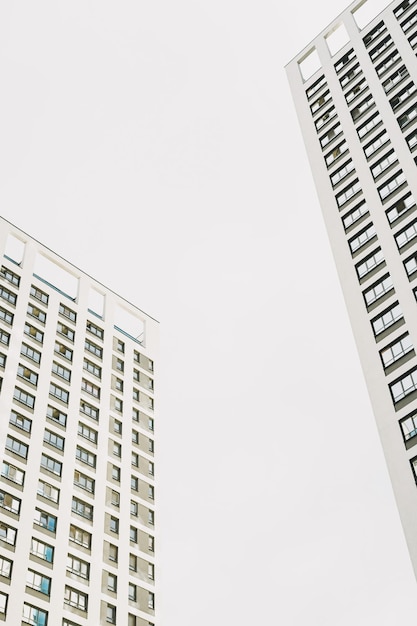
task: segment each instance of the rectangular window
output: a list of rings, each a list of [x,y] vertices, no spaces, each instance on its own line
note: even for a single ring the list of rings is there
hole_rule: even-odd
[[[76,497],[72,497],[72,512],[85,518],[92,521],[93,519],[93,511],[94,507],[88,503],[83,501]]]
[[[26,624],[30,624],[32,626],[47,626],[48,616],[48,612],[34,606],[24,603],[23,607],[23,611],[22,622]]]
[[[307,99],[311,99],[313,95],[319,91],[325,84],[326,86],[326,80],[324,75],[323,75],[309,87],[306,91],[306,93]]]
[[[342,131],[340,123],[337,123],[330,129],[319,139],[321,147],[323,149],[335,138],[340,135]]]
[[[116,624],[116,615],[117,615],[115,606],[108,604],[107,603],[106,612],[106,619],[107,623],[114,624]]]
[[[49,295],[39,289],[33,285],[32,284],[30,291],[30,295],[34,298],[47,305],[49,300]]]
[[[71,370],[61,365],[57,362],[53,361],[52,366],[52,373],[61,378],[67,382],[70,382],[71,378]]]
[[[383,363],[384,368],[387,368],[394,363],[413,350],[413,345],[410,337],[408,333],[407,333],[391,344],[379,352]]]
[[[119,531],[119,522],[118,518],[111,516],[109,522],[109,527],[110,531],[117,534]]]
[[[114,465],[112,465],[111,474],[112,479],[118,482],[120,482],[121,472],[120,468]]]
[[[101,367],[100,367],[96,365],[92,362],[87,359],[84,359],[83,364],[83,369],[100,379],[101,377]]]
[[[393,285],[391,277],[387,274],[381,279],[366,290],[363,295],[365,299],[366,304],[368,307],[378,300],[380,298],[393,289]]]
[[[10,416],[9,423],[14,426],[26,432],[31,432],[32,422],[29,418],[27,418],[20,414],[12,410]]]
[[[76,458],[81,462],[95,468],[96,464],[96,455],[83,448],[82,447],[77,445],[76,450]]]
[[[14,316],[12,313],[2,307],[0,307],[0,319],[4,322],[9,325],[12,325]]]
[[[0,271],[0,276],[4,279],[16,286],[19,287],[20,283],[20,276],[16,274],[6,267],[5,266],[1,266]]]
[[[96,326],[96,325],[89,321],[87,321],[86,327],[87,331],[91,333],[100,339],[104,339],[104,330]]]
[[[79,421],[78,426],[78,434],[82,437],[90,441],[95,444],[97,444],[98,436],[98,435],[97,431],[91,428],[85,424]]]
[[[98,421],[99,417],[99,409],[81,400],[80,403],[80,412],[84,414],[97,421]]]
[[[17,530],[14,528],[0,521],[0,540],[9,545],[15,546],[16,542]]]
[[[63,344],[55,341],[55,345],[54,352],[59,355],[63,357],[69,361],[72,362],[73,356],[73,351],[69,348]]]
[[[401,308],[397,301],[389,308],[372,320],[371,322],[373,329],[375,337],[376,336],[383,332],[402,318],[403,316]]]
[[[88,532],[71,524],[70,526],[69,537],[70,541],[91,550],[92,535]]]
[[[20,514],[21,503],[20,499],[12,495],[1,489],[0,492],[0,507],[16,515]]]
[[[38,374],[25,366],[21,364],[19,364],[17,372],[18,377],[19,377],[23,379],[31,384],[36,386],[38,381]]]
[[[50,383],[49,392],[50,395],[60,400],[66,404],[68,404],[69,398],[69,392],[66,390],[58,386],[53,383]]]
[[[56,532],[57,522],[57,517],[36,507],[35,512],[34,522],[40,526],[54,533]]]
[[[33,317],[39,321],[44,324],[46,321],[46,313],[41,309],[29,302],[27,310],[27,314],[32,317]]]
[[[389,385],[391,393],[394,403],[397,403],[412,393],[417,390],[417,368],[414,368],[398,379],[394,382]]]
[[[13,562],[8,559],[5,558],[0,556],[0,576],[4,578],[10,579],[11,577]]]
[[[65,450],[64,449],[65,443],[65,439],[62,437],[51,431],[47,429],[45,429],[44,436],[44,443],[46,443],[56,448],[61,451]]]
[[[81,611],[87,612],[88,602],[88,595],[66,585],[65,588],[64,603]]]
[[[2,469],[1,476],[6,479],[21,486],[24,484],[25,472],[13,465],[8,462],[4,461],[2,464]]]
[[[355,53],[353,49],[351,49],[334,65],[336,73],[340,73],[341,70],[356,57]]]
[[[328,122],[336,117],[336,110],[334,106],[335,105],[333,105],[316,120],[315,123],[316,130],[318,131],[325,126]]]
[[[374,62],[381,56],[384,51],[390,47],[393,43],[392,39],[388,34],[384,39],[375,46],[369,53],[370,58]]]
[[[382,21],[377,24],[377,26],[372,29],[363,39],[363,41],[366,47],[369,47],[370,44],[379,37],[379,35],[387,30],[387,29],[383,21]]]
[[[58,461],[53,458],[46,455],[47,454],[42,454],[41,459],[41,467],[46,470],[58,476],[61,476],[62,470],[62,463]]]
[[[46,414],[47,418],[65,427],[67,419],[67,415],[57,408],[53,407],[50,405],[48,405]]]
[[[60,302],[59,309],[59,314],[65,317],[71,321],[75,323],[76,322],[77,314],[72,310],[65,305],[61,303]]]
[[[131,554],[129,556],[129,567],[130,571],[136,572],[137,570],[137,558],[135,555]]]
[[[74,474],[74,485],[81,488],[90,493],[94,493],[95,487],[95,480],[75,469]]]
[[[414,208],[416,204],[411,192],[410,192],[395,202],[395,204],[386,211],[387,218],[390,224],[393,224],[397,218],[406,213],[409,209]]]
[[[361,218],[369,213],[368,207],[365,201],[363,201],[358,205],[356,206],[343,217],[342,216],[342,221],[344,226],[345,232],[349,228]]]
[[[6,450],[7,450],[25,459],[27,459],[29,447],[24,443],[17,439],[13,437],[8,435],[6,439]]]
[[[397,121],[401,130],[405,129],[417,116],[417,104],[413,104],[410,108],[405,111],[402,115],[397,118]]]
[[[388,94],[393,89],[404,79],[409,77],[409,74],[404,64],[400,67],[384,81],[382,85],[386,94]]]
[[[372,223],[362,230],[353,238],[348,242],[352,254],[359,250],[363,246],[376,236],[376,229]]]
[[[46,499],[50,500],[55,503],[58,503],[59,501],[60,490],[48,483],[42,480],[39,480],[37,493]]]
[[[363,278],[372,271],[379,265],[383,263],[384,261],[382,250],[379,247],[377,250],[369,255],[362,261],[356,265],[356,269],[359,280]]]
[[[31,544],[31,553],[39,558],[51,563],[53,562],[54,554],[54,548],[50,545],[43,542],[32,537]]]
[[[35,397],[32,395],[26,392],[22,389],[16,387],[14,390],[14,399],[18,402],[30,408],[31,409],[33,409],[35,404]]]
[[[345,93],[345,97],[347,104],[351,104],[357,97],[365,92],[368,87],[367,83],[365,78],[362,78],[360,81],[355,84],[355,86]]]
[[[70,554],[68,554],[67,559],[67,568],[66,566],[67,571],[80,577],[84,579],[89,580],[89,563],[81,559]]]
[[[356,122],[362,115],[374,106],[374,102],[372,94],[369,94],[364,100],[352,109],[351,114],[352,119]]]
[[[404,265],[407,275],[409,278],[413,276],[417,269],[417,253],[414,253],[413,256],[412,256],[405,261],[404,260]]]
[[[398,159],[393,149],[385,155],[374,164],[371,167],[371,172],[374,179],[375,180],[385,171],[394,164],[398,162]]]
[[[44,333],[35,327],[29,324],[30,323],[25,323],[24,329],[24,333],[28,336],[40,343],[42,344],[43,343]]]
[[[352,160],[350,160],[332,174],[331,174],[330,178],[332,186],[334,187],[350,174],[355,169]]]
[[[0,342],[7,346],[9,345],[10,338],[10,334],[5,331],[4,332],[1,328],[0,331]]]
[[[417,220],[416,220],[410,224],[396,235],[395,236],[396,243],[399,250],[411,241],[417,236]]]
[[[29,569],[26,576],[26,586],[48,596],[50,595],[51,582],[51,578]]]
[[[365,137],[375,128],[382,122],[382,118],[378,112],[375,112],[367,121],[357,128],[357,132],[358,136],[361,140]]]
[[[101,359],[103,351],[101,347],[86,339],[85,342],[85,349]]]
[[[408,415],[400,421],[400,426],[402,431],[404,442],[416,436],[417,436],[417,412],[414,412]]]
[[[81,382],[81,389],[85,392],[91,395],[96,398],[100,398],[100,387],[83,378]]]
[[[155,602],[154,593],[150,592],[148,592],[148,608],[152,610],[154,610],[155,606]]]
[[[417,130],[414,130],[411,134],[406,137],[406,141],[409,148],[411,152],[414,150],[417,145]]]
[[[371,158],[381,147],[389,143],[389,138],[385,129],[375,137],[371,142],[364,146],[363,150],[367,159]]]
[[[2,286],[0,286],[0,298],[13,305],[16,305],[17,297],[17,295],[6,288]]]
[[[356,63],[351,69],[342,76],[340,77],[339,81],[342,88],[343,89],[356,77],[360,75],[362,72],[359,63]]]
[[[398,109],[416,92],[417,88],[412,82],[407,85],[394,96],[390,101],[391,106],[394,113],[398,111]]]
[[[116,593],[117,591],[117,576],[109,572],[107,572],[107,589],[112,592]]]
[[[23,343],[21,347],[21,355],[26,357],[31,360],[37,364],[39,364],[41,360],[41,353],[30,346],[24,343]]]
[[[128,598],[131,602],[132,601],[136,602],[137,598],[137,587],[133,583],[129,583],[128,592]]]
[[[339,208],[340,208],[345,204],[353,197],[361,191],[361,187],[358,179],[356,179],[336,195],[336,201]]]
[[[57,327],[57,333],[63,336],[69,340],[69,341],[73,342],[75,337],[75,331],[71,328],[60,322],[58,322]]]

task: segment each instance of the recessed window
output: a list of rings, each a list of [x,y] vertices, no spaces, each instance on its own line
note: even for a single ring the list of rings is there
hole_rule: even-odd
[[[84,414],[97,421],[98,421],[99,417],[99,409],[83,401],[80,401],[80,411]]]
[[[33,361],[34,363],[39,364],[41,360],[41,353],[30,346],[24,343],[23,343],[21,347],[21,355]]]
[[[88,320],[86,326],[87,331],[93,334],[99,338],[99,339],[103,339],[104,335],[104,329],[100,328]]]
[[[46,499],[50,500],[55,503],[58,503],[59,501],[60,490],[57,488],[42,480],[39,480],[38,485],[37,493]]]
[[[394,223],[396,219],[406,213],[409,209],[414,208],[416,204],[411,192],[409,192],[397,201],[396,201],[394,205],[389,208],[386,212],[387,218],[390,224]]]
[[[28,624],[38,626],[47,626],[48,616],[48,612],[41,609],[37,607],[24,603],[23,608],[22,621]]]
[[[5,523],[0,522],[0,541],[5,543],[9,545],[15,546],[16,542],[17,530]]]
[[[403,318],[402,310],[400,306],[397,301],[389,308],[372,320],[371,322],[374,333],[375,336],[379,335],[398,321]]]
[[[63,357],[69,361],[72,362],[73,356],[73,351],[69,348],[63,344],[58,342],[55,342],[55,346],[54,350],[56,354]]]
[[[414,368],[389,385],[391,393],[394,403],[397,403],[401,400],[405,398],[417,390],[417,368]]]
[[[43,310],[36,306],[31,303],[28,304],[27,313],[28,315],[35,318],[42,323],[46,323],[46,314]]]
[[[381,279],[375,283],[364,292],[364,296],[366,304],[368,307],[393,289],[393,285],[391,277],[387,274]]]
[[[88,605],[88,595],[70,587],[66,584],[65,588],[64,603],[81,611],[86,612]]]
[[[47,429],[45,429],[44,436],[44,443],[46,443],[56,448],[61,451],[65,450],[64,449],[65,443],[65,439],[59,435]]]
[[[109,527],[110,531],[117,534],[119,531],[119,522],[118,518],[111,516],[109,522]]]
[[[13,305],[15,305],[17,300],[17,295],[13,292],[12,292],[8,289],[2,286],[0,286],[0,298]]]
[[[43,343],[44,333],[32,325],[28,324],[30,323],[25,323],[24,329],[24,333],[36,341],[42,344]]]
[[[45,454],[42,454],[41,459],[41,467],[46,470],[58,476],[61,476],[62,470],[62,463],[51,457]]]
[[[77,445],[76,450],[76,458],[83,463],[88,465],[92,467],[96,467],[96,455],[82,447]]]
[[[86,339],[85,342],[85,349],[94,355],[101,359],[102,357],[103,351],[101,347]]]
[[[376,231],[375,226],[371,223],[365,228],[359,232],[356,236],[349,240],[349,246],[352,254],[356,252],[365,245],[376,236]]]
[[[29,448],[28,445],[13,437],[8,435],[6,439],[6,450],[7,450],[23,458],[23,459],[27,459],[28,452]]]
[[[53,562],[54,554],[54,547],[34,538],[32,538],[31,543],[31,553],[39,558],[51,563]]]
[[[407,333],[401,337],[379,352],[385,369],[394,363],[399,360],[404,356],[414,350],[413,344],[410,335]]]
[[[98,432],[82,422],[78,422],[78,434],[88,440],[95,444],[97,444],[98,436]]]
[[[0,320],[9,325],[12,325],[13,323],[14,316],[11,312],[6,309],[2,307],[0,307]]]
[[[71,378],[71,371],[67,368],[54,361],[52,364],[52,373],[61,378],[67,382],[70,382]]]
[[[88,532],[71,524],[70,526],[69,537],[70,541],[91,550],[91,545],[92,537],[91,533]]]
[[[33,285],[32,284],[30,291],[30,295],[34,298],[46,305],[48,304],[49,296],[49,295],[39,289]]]
[[[66,425],[67,418],[67,414],[63,412],[59,409],[50,405],[48,405],[46,414],[47,418],[65,427]]]
[[[79,577],[84,579],[89,580],[89,572],[90,568],[89,563],[81,559],[70,554],[68,554],[67,559],[67,568],[66,566],[67,571]]]
[[[38,525],[54,533],[56,532],[57,522],[57,517],[49,513],[38,508],[36,508],[35,511],[34,522]]]
[[[112,479],[118,482],[120,482],[120,478],[121,472],[120,468],[114,465],[112,465],[111,471],[111,475]]]
[[[92,362],[87,359],[84,359],[83,364],[83,369],[100,379],[101,377],[101,367],[100,367],[96,365]]]
[[[75,331],[71,328],[64,324],[60,322],[58,322],[57,327],[57,333],[63,336],[69,340],[69,341],[73,342],[75,337]]]
[[[71,321],[75,323],[76,321],[77,316],[76,312],[71,309],[65,305],[61,303],[60,302],[59,309],[59,314],[65,317]]]
[[[0,507],[16,515],[20,514],[21,503],[20,499],[10,494],[3,490],[0,490]]]
[[[2,466],[1,476],[6,479],[18,485],[23,486],[25,476],[25,472],[17,467],[9,463],[10,462],[3,461]]]
[[[0,576],[4,578],[10,579],[11,577],[12,570],[13,566],[13,562],[8,559],[4,557],[0,557]]]
[[[95,480],[79,471],[75,469],[74,474],[74,485],[90,493],[94,493],[95,487]]]
[[[362,261],[356,265],[356,269],[359,280],[363,278],[377,267],[384,262],[383,251],[379,248],[369,255]]]
[[[20,283],[20,276],[10,270],[6,267],[5,266],[1,266],[0,271],[0,275],[1,277],[17,287],[19,287]]]
[[[32,424],[31,420],[18,413],[13,410],[10,415],[9,423],[14,426],[28,433],[31,432]]]
[[[111,573],[107,572],[107,589],[112,592],[116,593],[117,591],[117,576]]]
[[[111,624],[116,624],[116,607],[111,605],[107,604],[106,609],[106,621]]]
[[[69,398],[69,392],[66,390],[53,383],[50,383],[50,385],[49,392],[50,396],[54,397],[60,400],[66,404],[68,404]]]
[[[88,503],[83,501],[76,497],[72,497],[72,512],[83,517],[88,520],[93,521],[93,513],[94,507]]]

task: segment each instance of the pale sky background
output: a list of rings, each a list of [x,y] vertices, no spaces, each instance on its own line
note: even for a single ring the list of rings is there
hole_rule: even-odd
[[[158,607],[162,626],[389,626],[416,622],[417,590],[332,259],[283,66],[348,5],[345,0],[282,3],[277,0],[86,0],[1,2],[0,7],[0,207],[4,217],[161,321],[159,420],[157,426],[159,529]]]

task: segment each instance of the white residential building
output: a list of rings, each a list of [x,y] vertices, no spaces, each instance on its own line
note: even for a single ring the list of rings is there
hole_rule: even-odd
[[[57,626],[79,626],[109,624],[133,626],[155,626],[154,435],[154,364],[158,338],[158,325],[156,321],[6,221],[0,219],[0,413],[0,449],[2,465],[0,493],[0,620],[12,625]]]
[[[414,569],[417,573],[417,259],[417,0],[395,1],[367,24],[362,23],[367,5],[362,1],[353,3],[288,64],[286,69],[348,310]],[[353,393],[346,380],[346,393]]]

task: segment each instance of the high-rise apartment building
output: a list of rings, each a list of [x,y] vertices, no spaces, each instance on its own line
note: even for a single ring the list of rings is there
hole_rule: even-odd
[[[417,218],[417,0],[394,1],[368,24],[362,24],[365,7],[363,0],[352,4],[299,54],[286,68],[353,330],[414,569],[417,574]],[[352,392],[346,380],[346,394]]]
[[[158,324],[150,317],[6,221],[0,219],[0,413],[0,450],[2,463],[0,493],[0,620],[12,625],[55,626],[79,626],[109,624],[133,626],[155,626],[154,437],[154,361],[157,348]]]

